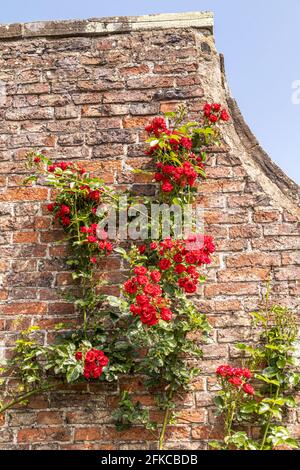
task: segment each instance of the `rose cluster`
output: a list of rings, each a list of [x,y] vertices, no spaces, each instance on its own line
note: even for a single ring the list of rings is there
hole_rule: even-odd
[[[93,348],[86,352],[84,359],[84,367],[83,374],[86,379],[97,379],[101,376],[104,367],[108,364],[109,360],[107,356],[105,355],[103,351]],[[83,361],[83,355],[81,351],[77,351],[74,358],[78,361]]]
[[[70,170],[74,172],[78,172],[78,173],[82,174],[86,173],[86,170],[83,168],[78,166],[72,162],[60,162],[56,163],[49,164],[47,170],[51,173],[55,173],[57,169],[59,169],[63,171]],[[35,158],[35,163],[38,163]]]
[[[172,312],[168,307],[168,299],[163,294],[162,288],[160,287],[159,283],[161,279],[161,273],[157,270],[149,270],[144,266],[136,266],[133,271],[135,275],[126,281],[123,286],[125,295],[131,300],[130,310],[134,316],[139,315],[141,322],[149,326],[157,324],[160,319],[167,321],[171,320],[172,316]]]
[[[98,223],[93,223],[89,226],[82,226],[79,231],[86,236],[85,241],[90,244],[90,248],[91,252],[96,252],[99,250],[103,251],[107,255],[111,254],[113,247],[111,243],[107,240],[108,234],[103,230],[101,233],[101,239],[99,239],[97,235],[97,231]],[[97,259],[95,256],[91,256],[90,260],[92,263],[96,263]]]
[[[248,380],[251,379],[252,375],[251,371],[247,368],[236,368],[227,364],[225,365],[221,365],[217,368],[216,373],[221,378],[229,383],[234,387],[239,389],[243,389],[244,392],[249,395],[254,395],[255,391],[253,387],[248,383]]]
[[[69,206],[65,204],[51,203],[47,205],[47,209],[51,212],[55,212],[55,217],[59,219],[63,226],[67,227],[71,224],[71,220],[70,216],[71,214],[71,210]]]
[[[166,239],[159,243],[155,249],[158,259],[159,270],[166,276],[176,282],[179,287],[187,293],[195,293],[196,291],[200,276],[198,270],[199,267],[211,263],[211,259],[210,255],[215,251],[215,246],[212,237],[204,235],[199,237],[194,235],[185,240],[178,240]]]
[[[204,115],[207,121],[212,124],[215,124],[221,120],[222,121],[227,121],[231,118],[230,117],[226,109],[222,108],[220,104],[218,103],[213,103],[211,104],[207,103],[204,105],[203,112],[204,110]]]
[[[157,162],[156,165],[157,170],[155,174],[154,173],[154,178],[157,182],[161,182],[161,188],[163,192],[167,193],[172,191],[176,185],[182,188],[187,186],[194,187],[195,183],[198,174],[195,170],[191,162],[186,161],[180,166],[168,165],[164,165],[160,162]],[[202,166],[202,158],[200,163]]]
[[[202,156],[196,156],[192,151],[192,137],[176,130],[172,130],[168,129],[166,121],[160,117],[155,117],[150,124],[145,127],[146,132],[155,139],[162,139],[160,143],[156,140],[152,141],[150,147],[145,153],[156,158],[156,171],[154,177],[156,181],[161,183],[161,190],[165,193],[169,193],[177,188],[194,187],[199,171],[203,169],[203,160]]]

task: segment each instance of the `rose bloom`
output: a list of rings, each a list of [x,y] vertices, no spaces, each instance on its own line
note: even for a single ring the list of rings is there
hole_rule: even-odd
[[[149,325],[147,326],[152,326],[158,323],[158,319],[156,315],[156,309],[152,306],[146,306],[148,307],[143,308],[141,313],[140,316],[142,323]]]
[[[133,280],[129,279],[124,283],[124,287],[125,291],[126,292],[130,294],[135,294],[137,292],[137,288],[136,284]]]
[[[159,266],[160,270],[166,270],[170,268],[171,264],[170,260],[169,260],[165,258],[164,258],[159,261]]]
[[[242,380],[238,377],[232,377],[232,378],[227,381],[236,387],[240,387],[243,383]]]
[[[150,276],[153,282],[158,283],[160,281],[161,277],[161,276],[160,272],[155,270],[150,273]]]
[[[193,281],[189,280],[187,280],[184,285],[184,289],[186,293],[192,293],[196,292],[197,288],[197,286]]]
[[[146,285],[149,281],[148,277],[145,275],[138,275],[137,277],[137,281],[139,285]]]
[[[165,307],[163,307],[160,312],[161,319],[165,321],[170,321],[172,318],[172,314],[171,310]]]
[[[184,265],[180,264],[178,264],[175,268],[175,272],[178,274],[180,274],[186,271],[186,269]]]
[[[138,305],[143,306],[148,305],[150,302],[149,298],[145,295],[140,294],[136,296],[136,301]]]
[[[78,351],[75,353],[75,359],[78,361],[82,359],[82,352]]]
[[[134,269],[135,274],[139,275],[143,275],[147,273],[147,268],[143,266],[136,266]]]
[[[162,191],[165,192],[171,192],[173,190],[173,186],[169,181],[165,181],[162,185]]]
[[[254,389],[250,384],[246,383],[243,386],[243,388],[244,392],[250,395],[254,395],[255,394],[255,390]]]

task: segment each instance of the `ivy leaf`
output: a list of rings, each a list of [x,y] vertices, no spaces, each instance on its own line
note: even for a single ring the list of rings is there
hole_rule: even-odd
[[[67,375],[66,373],[66,378],[68,383],[74,382],[82,373],[82,366],[78,364],[74,367],[68,370]]]

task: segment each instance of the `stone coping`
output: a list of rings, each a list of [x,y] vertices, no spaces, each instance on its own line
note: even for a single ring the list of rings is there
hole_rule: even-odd
[[[212,12],[186,12],[184,13],[170,13],[136,16],[129,16],[98,18],[93,18],[85,20],[43,21],[28,23],[0,24],[0,40],[5,40],[40,37],[56,37],[106,35],[121,33],[128,33],[134,31],[140,31],[162,29],[171,29],[188,28],[207,29],[212,32],[214,23],[214,16]]]

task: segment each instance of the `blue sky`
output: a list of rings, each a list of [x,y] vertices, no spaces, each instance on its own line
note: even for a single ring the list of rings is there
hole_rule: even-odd
[[[269,1],[255,0],[248,1],[234,0],[133,0],[129,1],[119,0],[108,1],[90,0],[79,1],[73,0],[52,0],[48,2],[37,0],[10,0],[1,4],[0,23],[24,22],[40,20],[83,18],[122,15],[137,15],[151,13],[212,10],[215,14],[215,34],[218,50],[224,53],[227,75],[233,95],[237,100],[246,120],[262,145],[276,163],[296,182],[300,183],[299,145],[298,141],[300,132],[300,58],[299,54],[300,38],[300,2],[296,0],[273,0]],[[292,103],[293,84],[298,87],[298,92],[294,91],[297,104]]]

